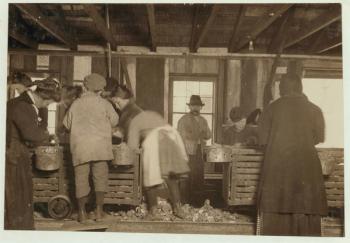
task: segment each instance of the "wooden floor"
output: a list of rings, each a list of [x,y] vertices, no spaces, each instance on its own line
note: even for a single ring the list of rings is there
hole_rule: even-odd
[[[81,224],[76,221],[70,220],[65,220],[61,221],[50,219],[37,219],[35,223],[36,230],[53,231],[95,231],[118,232],[141,233],[169,233],[192,234],[214,234],[237,235],[255,235],[255,223],[249,222],[221,223],[204,223],[182,222],[168,222],[146,221],[119,221],[111,219],[107,219],[100,223],[93,222],[86,224]],[[337,220],[323,221],[322,228],[322,236],[329,237],[336,237],[343,236],[343,227]]]

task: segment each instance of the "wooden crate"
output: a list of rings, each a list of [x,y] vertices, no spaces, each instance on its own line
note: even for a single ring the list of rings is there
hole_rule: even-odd
[[[232,162],[225,165],[223,177],[223,196],[227,204],[231,206],[242,205],[252,205],[256,204],[256,198],[261,166],[263,159],[263,153],[257,149],[249,148],[240,148],[232,147],[233,154],[232,158]],[[336,165],[333,171],[329,176],[325,176],[325,184],[327,195],[328,207],[344,207],[344,170],[343,149],[318,149],[319,156],[321,160],[335,160]]]
[[[110,165],[108,179],[108,190],[105,196],[105,204],[116,204],[139,205],[142,199],[141,168],[139,158],[137,158],[133,167],[126,169],[122,169],[126,167],[115,168]],[[74,169],[71,162],[64,161],[59,170],[52,172],[41,171],[33,168],[33,199],[34,203],[41,202],[47,203],[51,198],[57,195],[67,195],[73,203],[75,199]]]
[[[225,165],[223,177],[223,193],[224,198],[228,205],[236,206],[237,205],[254,205],[256,201],[256,194],[260,172],[261,162],[263,159],[263,153],[256,149],[251,148],[247,149],[241,148],[237,148],[233,147],[232,150],[233,154],[232,159],[232,163],[228,163]]]

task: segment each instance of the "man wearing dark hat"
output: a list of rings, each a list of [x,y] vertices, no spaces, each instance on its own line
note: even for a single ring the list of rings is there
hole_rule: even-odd
[[[197,206],[201,206],[204,200],[203,196],[204,188],[204,164],[202,154],[202,149],[205,145],[207,140],[208,140],[213,136],[210,130],[207,122],[204,117],[200,116],[200,111],[204,105],[201,100],[200,95],[192,95],[190,99],[190,103],[186,104],[189,106],[190,112],[181,117],[178,123],[178,130],[183,140],[185,145],[186,151],[189,157],[190,172],[189,179],[189,189],[190,201],[193,205]]]
[[[93,73],[84,78],[84,83],[85,91],[80,98],[76,99],[65,116],[63,122],[64,126],[70,131],[70,146],[73,159],[73,163],[75,174],[75,183],[76,195],[78,202],[78,218],[80,222],[84,223],[88,221],[85,206],[87,202],[90,191],[89,178],[90,170],[92,170],[93,180],[96,197],[96,208],[95,213],[96,221],[100,221],[103,216],[104,195],[107,189],[108,177],[108,166],[107,161],[114,159],[112,148],[112,128],[117,125],[119,118],[111,103],[104,99],[100,95],[106,85],[106,79],[98,74]]]
[[[301,79],[297,75],[288,74],[283,77],[279,87],[281,98],[273,102],[264,110],[259,123],[259,135],[260,143],[265,146],[265,155],[261,173],[258,197],[258,209],[262,235],[288,235],[321,236],[321,215],[327,215],[327,204],[321,165],[315,145],[324,141],[324,133],[325,125],[321,109],[309,101],[302,91]]]
[[[26,90],[19,96],[8,101],[7,106],[6,137],[6,155],[5,178],[5,229],[26,230],[30,230],[34,229],[33,209],[33,194],[32,171],[30,153],[28,146],[34,146],[44,142],[48,142],[50,137],[48,131],[39,127],[39,118],[38,114],[40,108],[46,107],[51,103],[60,101],[60,91],[58,85],[54,83],[50,80],[46,79],[39,82],[35,91],[30,90]]]

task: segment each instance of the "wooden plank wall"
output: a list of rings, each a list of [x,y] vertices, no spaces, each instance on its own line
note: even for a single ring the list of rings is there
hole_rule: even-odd
[[[136,63],[136,78],[137,82],[136,89],[137,96],[136,97],[136,102],[144,109],[156,111],[163,115],[164,115],[164,68],[165,58],[137,58]]]

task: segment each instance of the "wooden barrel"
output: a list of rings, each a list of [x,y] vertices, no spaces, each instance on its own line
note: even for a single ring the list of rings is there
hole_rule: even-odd
[[[133,165],[135,158],[136,155],[135,154],[126,144],[127,143],[122,143],[118,145],[113,145],[113,148],[114,160],[112,160],[112,165]]]
[[[60,166],[63,161],[63,147],[59,146],[40,146],[35,149],[35,165],[37,169],[45,171],[50,171],[57,170],[61,167]]]

